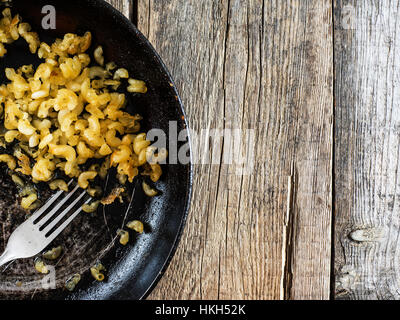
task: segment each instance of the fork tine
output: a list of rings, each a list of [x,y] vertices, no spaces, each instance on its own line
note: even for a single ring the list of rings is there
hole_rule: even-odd
[[[62,206],[79,188],[79,185],[76,185],[74,189],[65,196],[61,201],[57,203],[55,207],[48,213],[38,222],[38,226],[39,228],[49,220]]]
[[[42,207],[38,209],[31,215],[30,219],[34,219],[33,220],[39,217],[52,203],[58,199],[61,194],[65,191],[59,190],[51,197],[47,201]],[[73,181],[73,179],[71,179],[68,183],[67,185],[69,186]]]
[[[59,196],[65,191],[59,190],[47,201],[45,205],[44,205],[33,213],[30,218],[31,219],[35,220],[37,218],[55,201],[59,198]]]
[[[53,228],[64,216],[70,212],[70,211],[86,193],[87,192],[82,192],[70,205],[53,220],[52,221],[52,222],[41,231],[45,233],[45,234]]]
[[[47,238],[48,243],[49,243],[55,239],[68,225],[82,210],[82,207],[80,207],[64,222],[51,234]],[[83,203],[86,204],[89,202],[90,202],[90,198]]]

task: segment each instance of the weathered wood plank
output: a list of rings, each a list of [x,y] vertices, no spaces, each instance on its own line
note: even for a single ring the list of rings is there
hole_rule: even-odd
[[[169,268],[150,298],[157,299],[278,299],[282,296],[287,299],[324,299],[329,298],[331,213],[332,99],[332,10],[330,1],[280,1],[249,1],[139,0],[138,5],[138,26],[154,45],[173,75],[186,107],[190,126],[198,132],[202,129],[225,128],[254,129],[256,141],[254,145],[255,162],[254,171],[247,175],[237,175],[235,165],[195,165],[193,204],[182,240]],[[288,242],[282,243],[287,210],[290,218]],[[211,146],[210,150],[227,152],[229,145],[226,140],[218,146]],[[288,183],[293,162],[292,197],[288,200]]]
[[[128,18],[130,19],[131,18],[133,13],[134,5],[136,6],[136,1],[132,0],[105,0],[111,4]]]
[[[336,284],[335,297],[339,299],[400,299],[399,235],[400,213],[399,149],[400,143],[400,80],[400,23],[399,1],[381,0],[349,1],[335,0],[335,101],[335,172],[335,274]]]

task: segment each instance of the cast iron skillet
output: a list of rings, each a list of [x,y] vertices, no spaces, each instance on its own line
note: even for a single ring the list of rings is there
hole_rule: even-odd
[[[33,259],[17,260],[4,273],[0,274],[0,299],[141,299],[146,297],[164,272],[176,249],[187,216],[191,193],[192,177],[192,170],[190,162],[186,164],[168,164],[163,166],[163,176],[156,186],[161,192],[160,196],[153,198],[146,197],[141,190],[141,176],[128,190],[133,193],[132,205],[129,209],[127,204],[117,204],[101,209],[93,216],[81,215],[68,227],[54,244],[63,244],[66,253],[55,264],[56,289],[47,290],[39,288],[37,284],[43,282],[43,275],[39,275],[33,268]],[[44,0],[12,0],[12,12],[20,14],[25,21],[30,23],[34,31],[38,32],[42,41],[51,42],[69,32],[81,35],[86,31],[92,31],[93,43],[90,53],[97,44],[103,45],[105,61],[115,61],[120,67],[125,67],[134,78],[146,80],[148,88],[147,94],[129,94],[128,111],[143,115],[142,127],[144,131],[154,128],[162,129],[169,138],[169,121],[176,121],[178,133],[187,129],[183,107],[170,75],[160,58],[151,45],[129,20],[103,0],[70,0],[66,1]],[[37,57],[29,53],[25,42],[22,39],[7,47],[8,53],[0,62],[1,83],[5,82],[4,67],[16,67],[32,63],[37,66],[40,61]],[[127,221],[140,218],[145,224],[145,233],[137,236],[131,232],[131,242],[125,247],[118,244],[115,235],[118,229]],[[3,220],[0,227],[0,250],[3,250],[7,237],[23,218],[17,214],[15,218],[3,210]],[[44,5],[53,5],[56,9],[56,30],[43,30],[40,24],[44,15],[41,11]],[[100,283],[91,278],[88,268],[99,260],[107,269],[106,281]],[[83,278],[73,293],[64,289],[64,282],[75,273],[80,273]],[[190,147],[188,139],[175,145],[177,149],[185,148],[190,157]],[[116,182],[115,177],[111,175],[105,186],[109,191]],[[170,151],[173,146],[173,142],[169,143]]]

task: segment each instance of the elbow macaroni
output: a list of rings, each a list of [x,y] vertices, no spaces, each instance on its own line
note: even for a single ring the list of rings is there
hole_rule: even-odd
[[[81,188],[86,189],[89,185],[89,184],[88,180],[92,180],[93,179],[97,176],[97,172],[93,171],[87,171],[80,174],[78,179],[78,183]]]
[[[19,16],[12,17],[10,8],[3,10],[3,17],[0,21],[0,59],[7,53],[6,45],[21,37],[27,42],[32,53],[36,53],[43,61],[35,70],[32,65],[24,65],[17,69],[5,68],[5,74],[9,82],[0,86],[0,114],[3,118],[5,131],[2,135],[6,143],[17,143],[24,152],[14,157],[7,154],[0,155],[0,162],[6,163],[9,169],[32,178],[34,182],[48,182],[51,189],[69,190],[66,182],[60,179],[54,180],[57,168],[72,178],[77,178],[79,186],[85,189],[89,187],[89,182],[98,176],[104,179],[110,167],[116,167],[120,181],[132,181],[139,173],[139,167],[144,166],[145,170],[144,174],[150,176],[151,180],[156,181],[160,178],[162,171],[158,163],[165,159],[167,153],[161,150],[156,157],[145,133],[139,133],[141,116],[129,114],[123,110],[127,101],[125,94],[114,91],[120,86],[122,81],[127,81],[127,92],[146,93],[147,89],[145,82],[131,78],[127,69],[117,67],[114,62],[105,63],[102,46],[98,46],[93,54],[96,65],[89,67],[92,58],[86,53],[91,44],[92,36],[88,31],[82,37],[74,34],[66,34],[63,39],[58,39],[51,45],[41,42],[37,34],[32,32],[29,24],[21,22]],[[37,199],[36,193],[22,198],[23,208],[29,208]],[[103,160],[96,170],[85,169],[86,162],[94,158]],[[147,193],[155,194],[149,188]]]

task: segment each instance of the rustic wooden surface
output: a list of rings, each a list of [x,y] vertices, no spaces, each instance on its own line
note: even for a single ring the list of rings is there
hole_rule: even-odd
[[[400,63],[399,52],[400,46],[399,1],[361,1],[347,2],[336,0],[335,57],[336,84],[335,89],[335,121],[335,166],[336,170],[335,185],[335,203],[336,211],[335,246],[336,298],[345,299],[400,299],[399,230],[400,217],[399,202],[399,183],[400,108]],[[353,22],[349,25],[348,12],[339,8],[354,8]]]
[[[193,202],[184,235],[174,259],[150,299],[276,299],[329,298],[330,272],[332,118],[332,25],[326,22],[332,21],[330,1],[222,1],[152,0],[138,2],[138,27],[152,43],[167,65],[174,77],[187,111],[190,126],[197,131],[202,129],[229,128],[255,129],[256,139],[254,172],[248,175],[237,175],[234,165],[195,165]],[[290,217],[287,241],[282,242],[287,211]],[[289,200],[288,183],[293,161],[292,198]]]
[[[400,277],[398,241],[400,223],[398,183],[400,118],[397,114],[400,92],[398,47],[399,43],[399,1],[295,0],[136,0],[109,0],[134,21],[160,54],[174,78],[187,112],[190,127],[196,131],[229,128],[253,129],[256,141],[251,146],[255,156],[254,171],[243,175],[236,165],[195,164],[193,202],[182,240],[168,270],[148,299],[400,299]],[[229,150],[228,141],[210,147],[211,152],[216,151],[220,158]],[[195,144],[195,151],[201,153],[199,146]]]
[[[135,2],[139,29],[148,37],[167,65],[174,77],[187,111],[189,123],[194,130],[232,128],[253,129],[256,137],[254,171],[245,175],[238,174],[236,165],[195,165],[193,202],[183,237],[172,263],[149,299],[328,299],[330,292],[330,255],[332,166],[332,46],[331,3],[327,1],[220,1],[152,0]],[[217,146],[223,153],[227,148],[223,143]]]

